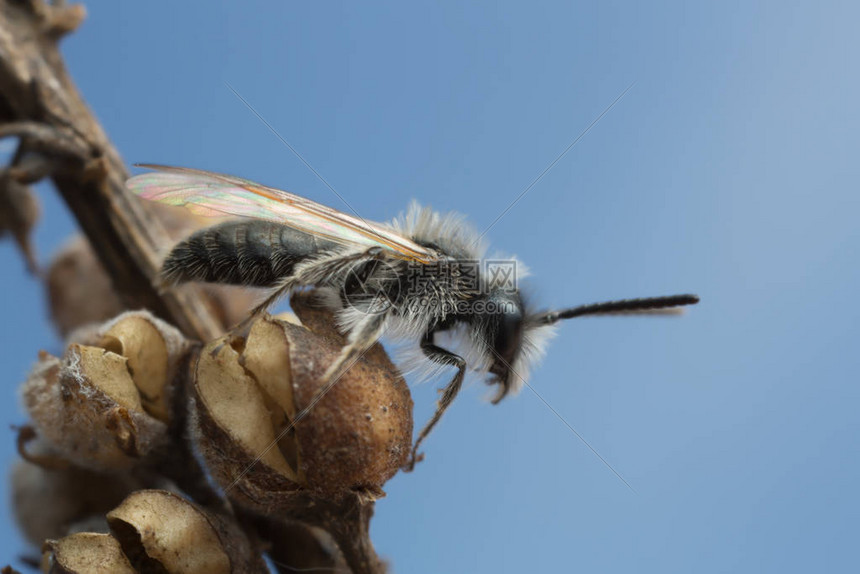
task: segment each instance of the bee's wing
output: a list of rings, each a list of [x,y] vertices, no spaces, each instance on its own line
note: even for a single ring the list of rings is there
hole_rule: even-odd
[[[126,184],[131,191],[143,198],[171,205],[184,206],[196,214],[206,216],[236,215],[271,221],[340,243],[383,248],[393,256],[426,263],[436,259],[432,252],[407,238],[381,225],[348,215],[294,194],[237,177],[188,168],[140,164],[155,171],[131,177]]]

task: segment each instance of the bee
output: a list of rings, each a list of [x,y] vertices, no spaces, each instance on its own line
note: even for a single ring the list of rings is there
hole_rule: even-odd
[[[374,223],[327,207],[300,196],[233,176],[185,168],[143,164],[152,171],[128,179],[127,188],[144,199],[187,208],[200,216],[242,216],[198,231],[174,246],[163,263],[162,278],[168,285],[196,281],[269,288],[272,293],[250,314],[252,319],[288,293],[312,287],[327,293],[322,302],[333,310],[347,342],[323,377],[322,384],[308,410],[326,393],[361,355],[384,336],[397,340],[417,341],[421,358],[432,367],[457,369],[445,387],[433,415],[417,436],[407,468],[422,458],[417,450],[459,393],[468,369],[485,376],[497,389],[493,404],[525,385],[530,366],[540,357],[559,320],[590,315],[643,312],[671,312],[700,300],[693,294],[611,301],[557,310],[538,310],[516,282],[525,271],[516,260],[486,260],[479,234],[456,214],[441,214],[413,202],[406,213],[388,224]],[[436,339],[447,334],[449,346]]]

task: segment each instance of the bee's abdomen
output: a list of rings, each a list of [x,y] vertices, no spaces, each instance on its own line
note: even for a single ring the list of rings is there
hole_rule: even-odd
[[[334,243],[280,224],[250,219],[222,223],[196,232],[175,246],[164,262],[161,275],[169,283],[179,283],[195,281],[264,287],[272,286],[279,280],[292,274],[294,266],[299,262],[321,251],[336,248]]]

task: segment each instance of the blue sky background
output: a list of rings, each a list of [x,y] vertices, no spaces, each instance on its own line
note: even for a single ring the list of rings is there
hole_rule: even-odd
[[[519,256],[532,268],[534,289],[548,307],[618,298],[697,291],[703,303],[682,319],[592,318],[566,323],[532,378],[532,386],[634,487],[633,493],[529,391],[493,407],[482,384],[467,388],[426,444],[427,460],[412,474],[393,478],[371,526],[374,542],[398,572],[792,572],[856,570],[860,495],[858,362],[860,254],[857,150],[860,137],[856,2],[505,2],[494,3],[90,2],[88,21],[63,45],[68,65],[79,87],[128,162],[161,162],[235,173],[341,207],[336,197],[237,100],[224,84],[229,81],[366,219],[387,220],[416,198],[441,210],[458,210],[483,230],[630,84],[634,88],[488,233],[493,247]],[[8,241],[0,244],[0,262],[5,270],[1,356],[6,400],[0,401],[0,423],[24,421],[13,396],[39,349],[60,347],[46,318],[43,294]],[[35,235],[42,260],[76,227],[49,187],[42,188],[45,216]],[[0,527],[0,561],[12,560],[22,549],[4,498]],[[429,418],[435,397],[433,384],[414,388],[417,422]],[[12,432],[0,445],[4,465],[14,458]]]

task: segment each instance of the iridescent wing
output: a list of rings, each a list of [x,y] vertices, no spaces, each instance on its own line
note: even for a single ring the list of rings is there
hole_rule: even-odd
[[[171,205],[186,207],[196,214],[206,216],[238,215],[275,222],[343,244],[382,248],[395,257],[427,263],[436,258],[433,252],[386,227],[351,216],[291,193],[233,176],[193,169],[149,164],[139,164],[155,171],[131,177],[126,184],[131,191],[143,198]]]

